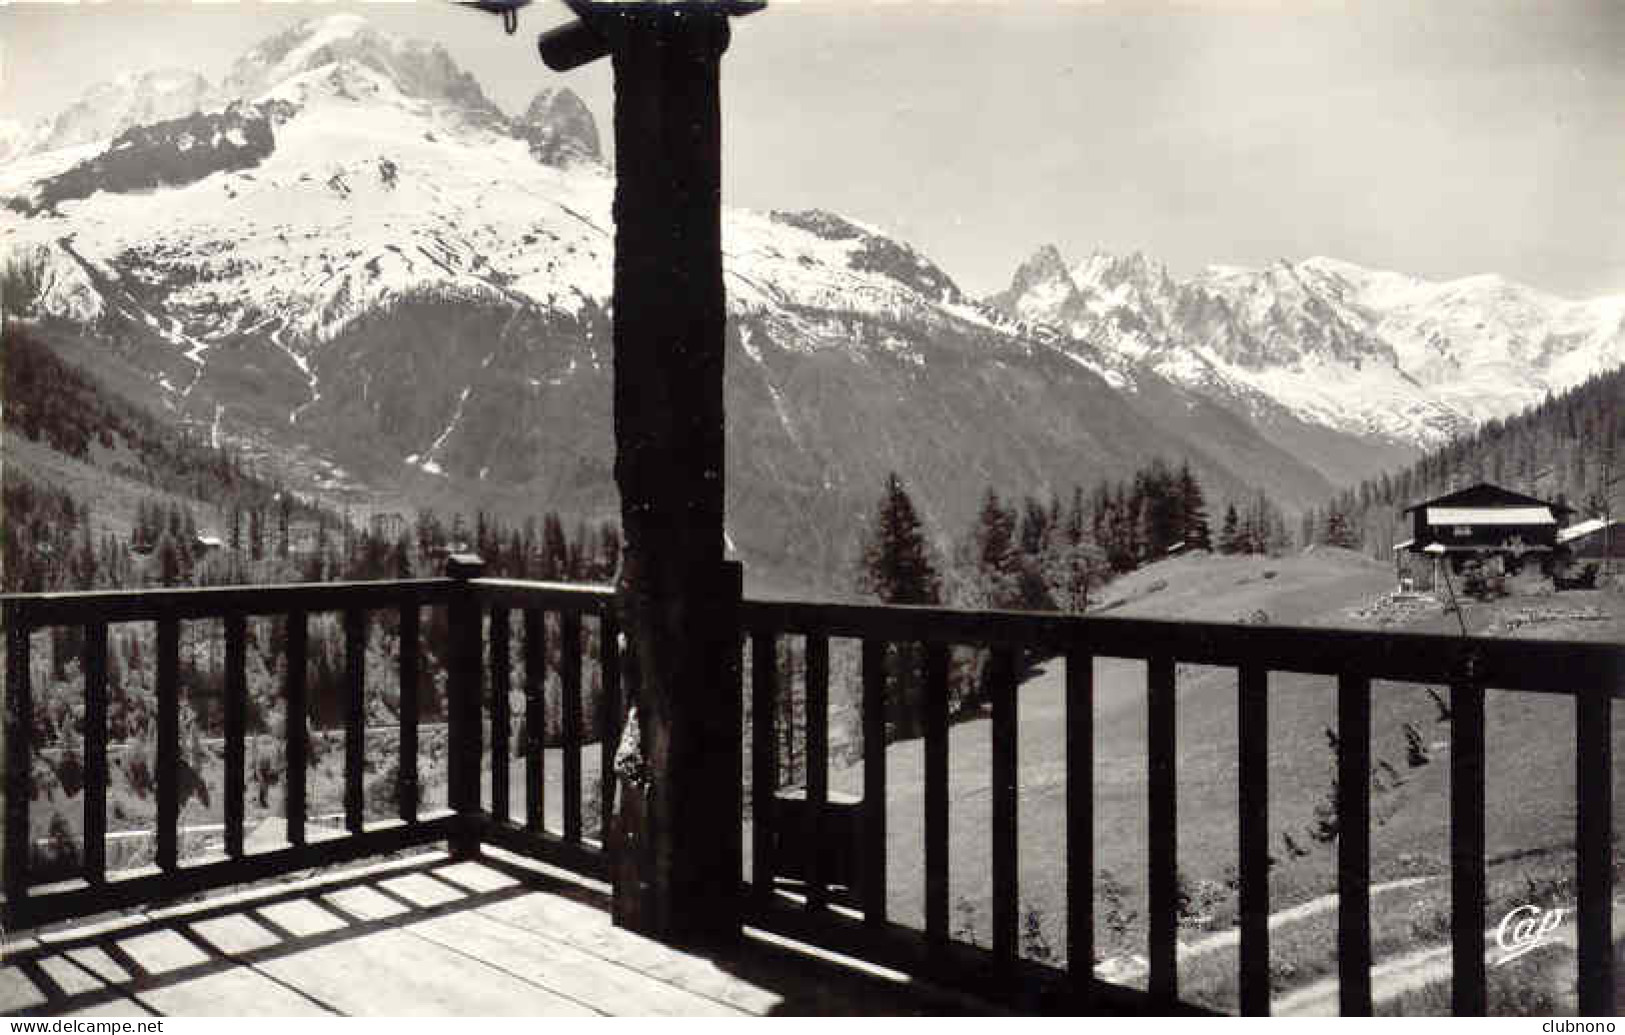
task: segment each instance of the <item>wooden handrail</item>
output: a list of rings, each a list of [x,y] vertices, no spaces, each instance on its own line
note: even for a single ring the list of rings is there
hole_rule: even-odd
[[[1447,635],[1304,627],[1085,616],[1035,612],[981,611],[912,606],[824,604],[778,601],[744,601],[741,621],[747,631],[907,642],[935,642],[971,646],[1017,646],[1043,651],[1081,650],[1097,656],[1147,660],[1168,655],[1183,664],[1235,667],[1264,662],[1270,671],[1328,675],[1359,674],[1391,681],[1448,685],[1458,678],[1465,658],[1472,657],[1476,683],[1487,688],[1573,695],[1598,692],[1625,699],[1625,650],[1616,644],[1550,640],[1469,638]]]

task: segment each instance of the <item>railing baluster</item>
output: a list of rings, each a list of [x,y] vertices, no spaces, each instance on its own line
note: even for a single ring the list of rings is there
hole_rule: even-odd
[[[824,909],[828,898],[827,884],[822,864],[825,850],[825,817],[828,794],[828,688],[829,644],[827,636],[821,633],[808,633],[805,645],[805,718],[806,754],[804,863],[806,877],[807,907],[811,910]]]
[[[613,806],[616,791],[615,756],[620,737],[621,704],[619,630],[618,620],[611,608],[603,612],[599,619],[600,696],[598,721],[600,737],[600,822],[599,837],[602,845],[610,844],[613,822]]]
[[[1176,742],[1175,710],[1176,666],[1171,656],[1151,658],[1148,664],[1148,917],[1149,993],[1159,1001],[1171,1003],[1178,994],[1177,959],[1177,798],[1175,760]]]
[[[1086,1010],[1092,997],[1094,952],[1093,795],[1094,739],[1093,716],[1093,654],[1075,650],[1066,654],[1065,753],[1066,771],[1066,889],[1068,974],[1072,992],[1081,1011]]]
[[[345,770],[345,826],[350,833],[361,833],[364,827],[365,701],[365,654],[367,627],[366,613],[358,609],[347,609],[343,617],[346,647]]]
[[[499,821],[506,822],[510,819],[510,764],[511,742],[510,702],[511,678],[510,655],[511,626],[508,608],[493,607],[491,611],[490,650],[491,738],[491,811]]]
[[[545,614],[540,609],[530,608],[524,611],[525,641],[525,732],[526,828],[534,833],[544,829],[545,781],[545,671],[546,667]]]
[[[1612,1017],[1618,1012],[1611,916],[1614,910],[1612,879],[1612,807],[1613,787],[1611,698],[1607,688],[1594,688],[1577,694],[1577,824],[1576,828],[1577,938],[1579,1013],[1585,1016]]]
[[[778,674],[776,637],[772,633],[757,632],[752,635],[752,887],[758,902],[765,904],[773,895],[775,866],[773,855],[775,803],[778,781],[776,718]]]
[[[24,607],[8,601],[3,607],[7,642],[5,732],[5,774],[4,885],[8,918],[15,924],[29,888],[30,841],[29,804],[32,798],[31,764],[33,707],[30,680],[30,630]]]
[[[93,884],[104,883],[106,871],[106,834],[107,750],[108,729],[107,712],[108,627],[106,622],[97,621],[86,625],[83,662],[85,697],[84,735],[85,763],[83,799],[84,809],[84,870],[86,879]]]
[[[1270,1011],[1269,859],[1268,670],[1258,664],[1242,666],[1238,679],[1239,791],[1238,795],[1240,950],[1240,1006],[1242,1015],[1267,1016]]]
[[[1368,677],[1345,673],[1338,680],[1338,831],[1338,876],[1339,900],[1338,951],[1340,1010],[1343,1016],[1368,1016],[1372,1013],[1370,900],[1370,817],[1371,685]]]
[[[1017,765],[1018,687],[1017,654],[1013,648],[999,647],[993,651],[991,688],[992,696],[992,943],[996,967],[1007,981],[1013,974],[1017,951],[1018,913],[1018,889]]]
[[[864,640],[862,646],[863,771],[864,797],[861,867],[862,899],[865,922],[872,926],[882,926],[886,919],[887,881],[886,867],[887,809],[886,790],[886,680],[885,663],[888,645],[878,640]]]
[[[949,651],[947,644],[931,643],[925,649],[924,727],[925,753],[924,833],[925,841],[925,922],[927,939],[932,950],[939,952],[946,947],[948,939],[949,878],[948,717],[948,687]]]
[[[157,720],[156,750],[157,788],[157,864],[162,870],[172,871],[178,866],[179,773],[179,622],[173,616],[159,619],[157,630],[157,674],[156,678]]]
[[[1485,699],[1483,687],[1469,677],[1451,686],[1452,732],[1450,754],[1452,925],[1452,1012],[1458,1016],[1483,1016],[1487,1008],[1484,940],[1485,908],[1485,827],[1484,814],[1485,786]]]
[[[459,581],[458,590],[448,605],[449,646],[448,679],[448,795],[450,808],[458,817],[460,833],[449,842],[452,857],[466,860],[478,855],[479,845],[475,823],[480,810],[480,781],[482,766],[482,701],[484,693],[483,602],[469,581],[483,574],[483,563],[465,555],[452,555],[447,561],[447,573]]]
[[[307,613],[302,610],[293,610],[287,615],[285,636],[287,655],[285,678],[285,720],[284,727],[286,764],[284,813],[287,840],[293,846],[305,845],[306,789],[308,740],[307,719],[307,670],[308,632]]]
[[[561,667],[564,756],[563,790],[564,798],[564,837],[569,842],[578,844],[582,836],[581,693],[582,663],[581,636],[582,624],[579,612],[566,610],[561,616]]]
[[[224,619],[225,662],[224,709],[224,795],[225,849],[229,858],[238,859],[244,854],[244,816],[246,785],[245,770],[246,709],[247,699],[246,658],[246,619],[243,613],[230,613]]]
[[[403,822],[411,824],[417,821],[419,793],[418,750],[420,647],[420,606],[413,598],[402,604],[399,610],[399,709],[400,731],[397,794],[398,813]]]

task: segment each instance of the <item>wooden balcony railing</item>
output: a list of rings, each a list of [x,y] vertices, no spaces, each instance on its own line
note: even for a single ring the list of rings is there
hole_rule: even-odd
[[[1454,1013],[1485,1013],[1485,689],[1566,695],[1575,699],[1577,945],[1580,1012],[1613,1014],[1611,702],[1625,694],[1625,651],[1616,645],[1013,613],[969,612],[934,608],[745,602],[742,623],[753,641],[753,874],[772,874],[778,754],[770,745],[778,684],[777,643],[783,636],[802,637],[805,649],[807,845],[824,843],[828,655],[832,636],[862,641],[863,794],[861,921],[832,912],[815,857],[809,860],[804,904],[792,909],[761,879],[755,888],[756,922],[865,958],[977,988],[1064,986],[1068,1006],[1145,1006],[1093,977],[1093,663],[1095,658],[1143,659],[1147,672],[1149,999],[1160,1009],[1179,1002],[1177,947],[1176,665],[1230,666],[1238,671],[1240,1006],[1243,1014],[1268,1014],[1270,1001],[1268,710],[1267,681],[1271,671],[1336,677],[1338,726],[1338,970],[1343,1014],[1372,1013],[1369,855],[1372,680],[1450,686],[1450,838]],[[1067,975],[1018,958],[1016,695],[1021,656],[1065,657]],[[991,950],[949,943],[948,646],[985,647],[991,661]],[[886,885],[885,648],[892,643],[923,646],[925,931],[917,933],[888,922]]]
[[[1612,702],[1625,694],[1625,651],[1614,645],[914,608],[746,601],[741,608],[741,647],[748,637],[752,692],[751,923],[872,961],[1031,1001],[1034,988],[1070,1008],[1177,1008],[1176,675],[1180,662],[1238,670],[1240,1006],[1249,1015],[1269,1012],[1268,677],[1273,672],[1321,674],[1336,679],[1338,728],[1338,968],[1344,1014],[1371,1013],[1370,782],[1373,680],[1449,686],[1453,1010],[1472,1015],[1485,1012],[1485,690],[1491,689],[1572,696],[1575,710],[1577,944],[1580,1012],[1614,1012]],[[609,802],[622,702],[620,638],[614,593],[610,589],[481,578],[478,564],[450,565],[447,578],[392,582],[5,596],[6,638],[4,924],[28,927],[433,842],[467,853],[487,842],[601,878],[608,875]],[[344,834],[313,842],[306,837],[306,725],[286,723],[286,848],[244,852],[245,624],[252,615],[286,618],[286,714],[306,714],[307,617],[320,611],[341,613],[346,646]],[[1098,657],[1146,661],[1149,989],[1139,996],[1093,977],[1093,661]],[[798,860],[804,894],[793,901],[774,887],[779,759],[773,722],[780,686],[779,643],[799,637],[805,655],[805,807],[798,812],[802,845],[824,845],[828,797],[830,639],[860,641],[863,758],[858,910],[832,902],[820,851]],[[1017,690],[1023,660],[1040,656],[1065,658],[1067,972],[1019,957],[1017,854]],[[30,633],[64,625],[84,629],[84,851],[78,880],[39,885],[30,873],[31,734]],[[157,871],[115,875],[105,866],[108,626],[125,622],[156,623]],[[991,693],[991,949],[958,943],[949,936],[949,649],[956,645],[988,650]],[[190,863],[177,853],[180,622],[222,620],[225,638],[224,859]],[[920,724],[924,741],[924,930],[902,927],[886,915],[886,647],[917,644],[921,658]],[[400,711],[397,818],[368,822],[364,814],[365,654],[368,614],[393,611],[399,618]],[[419,816],[417,690],[422,659],[420,609],[444,607],[448,623],[448,811]],[[599,777],[605,800],[595,831],[584,829],[582,750],[583,634],[597,637]],[[559,833],[544,825],[544,724],[549,615],[556,615],[563,804]],[[511,819],[512,671],[516,611],[524,665],[523,820]],[[490,791],[481,794],[485,729],[490,728]]]

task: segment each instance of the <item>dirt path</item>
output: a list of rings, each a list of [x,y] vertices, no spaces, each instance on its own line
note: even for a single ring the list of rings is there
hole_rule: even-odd
[[[1333,893],[1320,896],[1284,910],[1271,914],[1268,927],[1273,930],[1335,910],[1339,902],[1339,894]],[[1224,931],[1216,932],[1181,946],[1180,955],[1196,955],[1239,944],[1240,927],[1232,927]],[[1372,898],[1388,892],[1409,888],[1444,879],[1442,874],[1401,879],[1370,886],[1369,893]]]
[[[1371,973],[1373,1006],[1387,1002],[1403,994],[1419,990],[1438,982],[1449,982],[1452,974],[1452,947],[1447,943],[1419,950],[1375,963]],[[1271,1012],[1279,1016],[1336,1016],[1339,1011],[1339,988],[1337,978],[1333,975],[1275,998]],[[1551,943],[1575,947],[1575,926],[1570,915],[1549,939]],[[1492,927],[1484,932],[1486,950],[1498,958],[1500,950],[1496,943],[1497,929]],[[1616,902],[1613,912],[1613,926],[1617,930],[1625,919],[1625,901]],[[1494,967],[1496,961],[1493,957],[1489,966]]]
[[[1335,910],[1340,897],[1332,892],[1271,914],[1268,927],[1274,930]],[[1231,927],[1225,930],[1211,933],[1192,941],[1179,943],[1178,956],[1184,959],[1238,946],[1240,937],[1240,927]],[[1146,972],[1147,966],[1143,956],[1134,955],[1127,957],[1114,957],[1097,964],[1097,976],[1119,982],[1141,976]],[[1370,889],[1371,897],[1444,879],[1441,875],[1408,878],[1372,885]]]

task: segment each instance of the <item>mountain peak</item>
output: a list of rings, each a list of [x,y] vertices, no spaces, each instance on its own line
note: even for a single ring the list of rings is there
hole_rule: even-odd
[[[404,97],[427,101],[474,116],[501,119],[500,113],[483,92],[476,80],[457,65],[443,46],[408,40],[378,30],[359,14],[341,13],[306,20],[257,44],[235,62],[221,89],[226,98],[254,101],[301,75],[332,65],[356,64],[389,80]]]
[[[601,162],[600,140],[595,120],[590,110],[577,94],[565,87],[548,87],[537,93],[522,116],[513,122],[516,134],[527,141],[533,156],[545,164],[561,167],[583,161]]]
[[[42,123],[24,150],[48,151],[113,137],[135,126],[189,115],[212,106],[213,90],[201,75],[183,69],[161,68],[142,72],[128,72],[114,79],[92,85],[74,102],[54,117]]]
[[[1068,271],[1062,255],[1057,246],[1052,243],[1047,243],[1039,248],[1018,267],[1012,279],[1012,290],[1021,291],[1035,284],[1051,282],[1066,278]]]

